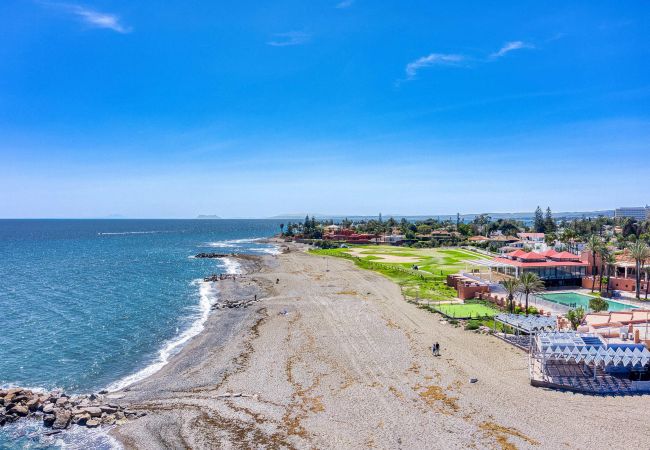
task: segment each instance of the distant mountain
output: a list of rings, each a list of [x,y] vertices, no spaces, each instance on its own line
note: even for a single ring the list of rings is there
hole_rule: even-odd
[[[306,215],[313,216],[319,219],[341,220],[346,218],[352,220],[360,220],[377,219],[379,215],[339,215],[300,213],[293,213],[289,214],[282,214],[268,218],[271,219],[281,219],[300,220],[304,219]],[[614,217],[614,210],[599,210],[595,211],[571,212],[553,212],[553,216],[556,220],[567,219],[594,218],[599,216]],[[384,220],[392,217],[398,220],[402,218],[413,221],[418,220],[423,220],[431,218],[441,220],[456,220],[456,214],[429,214],[419,215],[399,214],[381,213]],[[527,222],[534,219],[534,212],[519,212],[507,213],[489,212],[487,213],[493,220],[502,219],[509,219]],[[470,214],[461,214],[460,217],[462,221],[466,222],[474,220],[480,213],[472,213]]]
[[[222,219],[222,217],[215,215],[199,215],[195,218],[200,219],[213,219],[211,220],[218,219]]]

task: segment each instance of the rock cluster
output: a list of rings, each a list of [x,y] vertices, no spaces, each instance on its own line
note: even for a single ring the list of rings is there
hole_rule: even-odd
[[[67,428],[72,424],[93,428],[103,425],[110,425],[124,423],[128,419],[140,417],[147,413],[139,411],[130,411],[119,405],[106,402],[103,394],[71,396],[56,391],[48,393],[37,392],[21,388],[13,388],[5,390],[0,390],[0,426],[13,422],[23,417],[40,418],[45,426],[57,430],[62,430]]]
[[[231,254],[221,253],[203,253],[203,252],[196,255],[195,254],[195,258],[219,258],[237,256],[233,253]]]
[[[216,303],[212,306],[211,310],[217,310],[229,308],[246,308],[257,302],[261,300],[256,297],[246,300],[239,299],[237,300],[223,300]]]
[[[229,279],[233,280],[242,279],[243,277],[244,276],[233,274],[213,274],[208,276],[203,279],[206,282],[216,282]]]

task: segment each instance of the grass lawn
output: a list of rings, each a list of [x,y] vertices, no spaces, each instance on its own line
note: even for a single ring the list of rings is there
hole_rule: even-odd
[[[452,248],[435,248],[419,249],[403,247],[365,245],[348,248],[310,250],[311,253],[345,258],[353,260],[357,266],[383,274],[400,285],[404,294],[409,298],[429,299],[434,301],[451,299],[457,296],[456,290],[445,285],[446,276],[464,269],[466,265],[461,261],[469,259],[486,259],[484,255],[462,249]],[[384,258],[388,256],[409,258],[412,262],[389,262]],[[414,264],[418,266],[419,271],[411,270]]]
[[[495,309],[482,304],[442,304],[440,305],[431,305],[431,308],[440,312],[452,318],[467,319],[467,318],[492,317],[499,312]]]

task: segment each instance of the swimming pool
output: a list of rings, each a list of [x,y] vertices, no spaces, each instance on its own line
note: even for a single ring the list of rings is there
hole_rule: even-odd
[[[570,307],[582,306],[585,310],[589,310],[589,300],[593,297],[577,293],[557,293],[555,294],[545,294],[539,295],[542,299]],[[607,299],[606,299],[609,305],[608,310],[611,311],[620,311],[634,309],[636,308],[633,306]]]

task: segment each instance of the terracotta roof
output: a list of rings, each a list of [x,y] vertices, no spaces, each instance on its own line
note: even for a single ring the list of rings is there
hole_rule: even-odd
[[[579,256],[566,251],[562,251],[564,252],[557,253],[554,255],[549,255],[552,259],[563,260],[579,260],[580,258]]]
[[[546,260],[545,256],[539,253],[533,252],[529,252],[518,256],[519,259],[526,260]]]
[[[468,240],[473,241],[487,241],[488,239],[488,238],[481,236],[473,236],[468,239]]]
[[[526,252],[520,249],[519,249],[512,252],[506,254],[506,256],[513,257],[518,257],[526,254]]]
[[[528,267],[585,267],[589,264],[585,262],[573,261],[522,261],[505,258],[495,257],[494,261],[507,265],[525,268]]]
[[[541,253],[542,255],[548,257],[555,257],[553,256],[559,254],[560,253],[553,249],[549,249]]]

